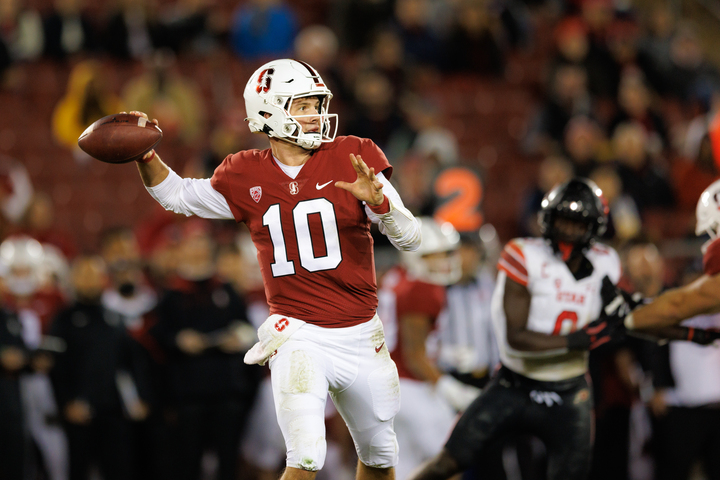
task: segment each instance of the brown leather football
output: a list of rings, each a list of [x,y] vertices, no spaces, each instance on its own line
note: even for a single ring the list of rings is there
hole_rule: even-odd
[[[103,162],[117,164],[130,162],[138,159],[158,145],[162,138],[162,131],[158,126],[144,118],[131,114],[120,113],[107,116],[98,120],[88,127],[78,139],[78,144],[81,149],[91,156]]]

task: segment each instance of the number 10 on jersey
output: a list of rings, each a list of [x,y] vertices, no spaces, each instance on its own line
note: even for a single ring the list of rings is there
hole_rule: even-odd
[[[337,222],[333,204],[325,198],[318,198],[299,202],[293,209],[293,225],[301,267],[310,272],[315,272],[336,269],[342,260]],[[271,265],[273,277],[292,275],[296,273],[294,261],[288,259],[286,237],[282,227],[280,204],[275,204],[270,206],[263,216],[263,223],[268,229],[273,246],[274,261]],[[313,245],[313,238],[311,234],[309,218],[313,214],[319,214],[322,226],[326,255],[316,257]],[[290,242],[293,236],[291,232],[288,239]]]

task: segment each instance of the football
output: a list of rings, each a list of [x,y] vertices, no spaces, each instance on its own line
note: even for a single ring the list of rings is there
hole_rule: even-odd
[[[107,163],[118,164],[130,162],[138,159],[158,145],[162,138],[162,130],[156,125],[145,118],[130,114],[121,113],[107,116],[96,121],[85,130],[78,139],[78,144],[81,149],[94,158]]]

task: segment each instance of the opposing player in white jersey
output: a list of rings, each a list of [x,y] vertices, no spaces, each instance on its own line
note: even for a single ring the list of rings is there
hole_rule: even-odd
[[[620,263],[617,252],[595,241],[605,229],[607,219],[599,188],[587,179],[575,178],[555,188],[543,199],[540,220],[543,238],[514,239],[508,243],[501,256],[496,289],[493,296],[493,320],[500,349],[501,367],[478,399],[470,405],[459,421],[441,453],[414,474],[413,479],[444,479],[472,466],[478,457],[492,445],[516,433],[530,433],[543,441],[548,452],[548,480],[579,480],[587,478],[590,465],[592,438],[592,395],[586,379],[588,351],[610,340],[618,323],[602,317],[601,287],[605,276],[615,284],[620,276]]]
[[[250,131],[269,138],[270,149],[246,150],[228,156],[209,179],[181,179],[151,151],[138,164],[141,177],[152,196],[169,211],[217,219],[233,219],[247,225],[255,245],[271,315],[258,330],[260,341],[245,356],[246,363],[269,363],[276,411],[287,449],[286,469],[282,479],[312,480],[324,464],[326,452],[324,414],[328,391],[352,434],[359,459],[357,474],[358,479],[393,479],[399,451],[392,423],[400,403],[397,368],[382,347],[385,341],[381,322],[376,314],[377,294],[370,223],[374,221],[398,249],[417,250],[421,240],[418,224],[388,180],[393,170],[383,153],[371,140],[350,136],[336,138],[331,120],[338,116],[327,111],[332,94],[316,70],[305,63],[283,58],[263,65],[249,78],[244,95]]]

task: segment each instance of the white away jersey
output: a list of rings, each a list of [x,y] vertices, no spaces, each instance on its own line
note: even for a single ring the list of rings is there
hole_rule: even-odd
[[[598,318],[602,304],[600,293],[603,278],[606,274],[616,284],[621,276],[620,260],[615,250],[602,244],[596,244],[585,253],[594,268],[591,275],[577,281],[563,260],[555,254],[547,241],[539,238],[521,238],[510,241],[504,249],[498,264],[498,278],[492,301],[492,316],[502,363],[510,369],[528,377],[544,381],[556,381],[583,375],[587,370],[587,352],[573,351],[520,352],[513,349],[507,343],[505,314],[503,304],[505,283],[508,278],[526,287],[532,296],[527,324],[527,330],[553,335],[566,335],[579,329]]]

